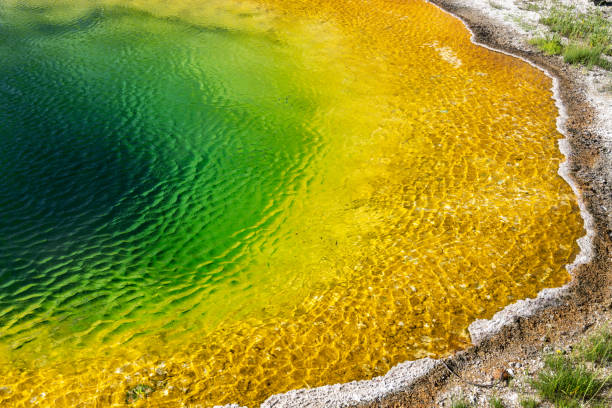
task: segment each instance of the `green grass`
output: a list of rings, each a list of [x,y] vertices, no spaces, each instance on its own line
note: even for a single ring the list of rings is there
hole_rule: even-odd
[[[504,404],[502,402],[499,398],[495,397],[491,397],[490,401],[489,399],[490,407],[493,408],[505,408]]]
[[[151,386],[146,385],[142,384],[138,384],[138,385],[134,387],[126,392],[126,403],[132,403],[142,398],[148,397],[154,390]]]
[[[453,398],[453,401],[451,405],[451,408],[471,408],[471,404],[470,404],[463,398],[459,398],[461,399],[455,400]]]
[[[540,406],[539,402],[534,399],[528,398],[530,399],[524,399],[520,401],[520,406],[523,408],[536,408]]]
[[[603,49],[598,47],[595,48],[572,43],[563,49],[564,62],[572,64],[581,64],[591,68],[594,66],[599,66],[605,69],[612,69],[612,63],[604,59],[602,56]]]
[[[600,12],[581,13],[577,12],[571,7],[559,7],[551,9],[548,15],[540,20],[544,24],[548,26],[552,32],[557,33],[572,40],[583,40],[590,46],[596,48],[601,48],[606,52],[612,51],[612,29],[611,25],[603,16]]]
[[[533,380],[532,384],[542,397],[558,405],[564,403],[566,407],[577,406],[575,405],[568,405],[572,400],[587,401],[596,397],[598,393],[602,390],[606,382],[598,378],[595,373],[584,366],[573,361],[568,356],[560,355],[550,355],[545,360],[545,368],[538,375],[537,379]]]
[[[551,36],[541,37],[535,38],[530,40],[529,43],[536,46],[546,54],[549,55],[560,55],[563,51],[563,45],[561,41],[561,36],[555,34]]]
[[[612,331],[606,328],[599,331],[587,339],[580,347],[580,353],[585,360],[599,364],[612,362]]]
[[[549,27],[553,35],[545,37],[533,38],[530,42],[548,55],[563,55],[565,62],[573,64],[581,64],[590,68],[598,66],[608,70],[612,70],[612,63],[605,59],[602,55],[612,55],[612,24],[604,18],[600,11],[585,13],[577,12],[573,7],[553,7],[544,18],[539,21]],[[566,38],[565,45],[561,37]]]
[[[559,349],[555,354],[546,356],[544,360],[544,367],[531,382],[534,389],[538,392],[541,402],[533,398],[523,398],[519,403],[522,408],[537,408],[543,404],[557,408],[608,408],[612,407],[610,403],[609,388],[612,384],[612,374],[604,374],[603,367],[609,367],[612,362],[612,330],[607,327],[599,330],[594,334],[583,340],[574,352],[566,354]],[[452,401],[451,408],[468,408],[472,406],[462,397]],[[489,400],[489,407],[494,408],[504,408],[503,400],[493,395]]]
[[[574,400],[560,400],[555,404],[555,408],[581,408],[581,404],[578,401]]]

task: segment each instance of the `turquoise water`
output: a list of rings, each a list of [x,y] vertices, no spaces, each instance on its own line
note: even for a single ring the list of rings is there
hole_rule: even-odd
[[[64,23],[46,22],[44,10],[22,9],[1,20],[0,42],[0,124],[2,182],[0,189],[0,340],[18,349],[51,324],[53,339],[82,342],[94,335],[106,340],[144,323],[146,328],[132,333],[143,334],[155,327],[169,327],[179,321],[188,328],[190,319],[217,319],[240,310],[240,302],[231,298],[233,292],[243,296],[265,276],[265,268],[246,276],[245,271],[259,247],[277,245],[266,240],[269,229],[301,184],[307,181],[302,171],[320,147],[321,138],[309,124],[316,107],[316,96],[307,92],[296,72],[296,59],[273,34],[254,34],[220,28],[198,26],[117,8],[100,8]],[[213,296],[221,288],[224,296]]]

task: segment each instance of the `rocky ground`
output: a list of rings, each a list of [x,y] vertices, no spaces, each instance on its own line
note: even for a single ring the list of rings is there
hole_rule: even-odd
[[[435,396],[433,405],[439,407],[451,407],[459,402],[463,402],[472,407],[493,407],[492,401],[496,400],[504,407],[520,407],[528,400],[538,401],[538,407],[555,407],[553,403],[542,398],[533,383],[538,377],[538,373],[545,369],[545,357],[556,354],[571,356],[592,336],[604,329],[612,327],[612,313],[609,309],[597,311],[580,325],[575,325],[556,334],[553,341],[546,333],[538,341],[521,348],[518,353],[508,353],[492,359],[476,360],[471,366],[464,369],[460,377],[453,374],[449,380]],[[612,407],[612,390],[605,386],[596,402],[600,406]],[[593,367],[600,377],[605,378],[612,376],[612,364]],[[555,328],[547,326],[552,332],[556,332]]]

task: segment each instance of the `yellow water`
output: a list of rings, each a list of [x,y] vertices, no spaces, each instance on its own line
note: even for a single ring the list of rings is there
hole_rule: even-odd
[[[249,247],[252,270],[266,270],[261,290],[246,292],[243,298],[229,283],[219,282],[218,297],[212,294],[173,329],[155,330],[140,336],[141,324],[106,343],[96,338],[82,344],[51,342],[53,327],[30,344],[15,350],[3,343],[0,387],[0,406],[123,406],[128,401],[134,406],[209,406],[234,402],[254,407],[269,395],[293,389],[381,376],[398,362],[428,356],[443,356],[470,344],[466,328],[476,318],[486,318],[518,299],[535,296],[542,288],[560,286],[570,279],[564,268],[577,253],[576,239],[583,233],[575,199],[568,185],[556,174],[561,161],[550,78],[520,60],[471,44],[469,33],[461,22],[424,1],[340,0],[279,1],[176,0],[172,1],[100,1],[105,6],[117,4],[163,17],[257,33],[272,33],[299,59],[319,106],[309,123],[325,140],[307,180],[285,194],[292,198],[277,206],[283,215],[251,228],[254,235],[269,230],[273,240]],[[132,402],[127,393],[140,383],[152,387],[150,395]],[[76,2],[60,13],[58,19],[92,6],[88,2]],[[200,318],[197,310],[229,310]]]

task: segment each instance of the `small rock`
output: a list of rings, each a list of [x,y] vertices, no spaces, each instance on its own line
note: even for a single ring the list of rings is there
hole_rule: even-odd
[[[493,376],[493,380],[498,381],[507,381],[509,380],[514,376],[509,372],[513,370],[508,370],[501,368],[499,368],[494,371]]]

